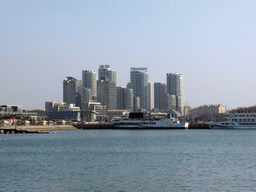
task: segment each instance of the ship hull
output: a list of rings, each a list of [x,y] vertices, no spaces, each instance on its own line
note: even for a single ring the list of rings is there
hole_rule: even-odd
[[[252,130],[254,129],[255,131],[256,127],[256,126],[226,126],[214,125],[209,126],[212,128],[210,129],[218,129],[233,130]]]

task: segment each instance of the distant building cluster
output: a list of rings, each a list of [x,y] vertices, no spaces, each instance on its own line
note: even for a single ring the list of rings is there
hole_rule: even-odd
[[[109,65],[100,65],[98,69],[98,78],[93,70],[82,70],[82,80],[69,76],[63,81],[63,101],[59,102],[49,101],[45,101],[45,110],[38,110],[24,111],[20,105],[4,105],[0,106],[0,113],[1,119],[16,118],[37,120],[49,119],[55,121],[59,121],[63,120],[71,122],[76,121],[92,122],[99,121],[109,121],[114,118],[132,112],[163,112],[168,113],[172,112],[173,116],[182,118],[186,121],[199,122],[221,121],[225,112],[225,106],[221,105],[204,105],[192,109],[188,106],[183,106],[183,75],[174,73],[166,73],[166,82],[149,82],[149,75],[146,67],[132,67],[130,71],[130,80],[125,87],[116,86],[117,74],[115,70],[111,70]],[[239,110],[247,110],[243,108]]]
[[[80,108],[81,112],[76,116],[81,116],[82,119],[86,121],[93,121],[101,119],[104,119],[104,114],[106,115],[109,113],[115,114],[118,110],[124,112],[158,111],[175,111],[182,115],[183,113],[183,77],[181,74],[171,73],[166,73],[166,83],[155,83],[149,82],[149,76],[146,67],[132,67],[130,73],[130,80],[125,87],[120,87],[116,86],[116,80],[117,74],[115,70],[111,70],[109,65],[100,65],[98,71],[98,79],[96,76],[96,72],[89,70],[82,70],[82,80],[79,80],[74,77],[67,77],[67,79],[63,81],[63,103],[59,102],[46,102],[45,109],[49,114],[49,118],[54,117],[53,114],[59,111],[63,111],[63,107],[72,104],[75,106]]]

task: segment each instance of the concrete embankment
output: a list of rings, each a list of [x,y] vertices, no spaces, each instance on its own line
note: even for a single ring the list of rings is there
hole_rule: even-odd
[[[71,125],[32,125],[30,126],[17,126],[17,129],[31,130],[40,131],[51,131],[68,130],[74,130],[78,129]],[[9,128],[13,129],[15,127],[13,126],[6,126],[3,128]]]

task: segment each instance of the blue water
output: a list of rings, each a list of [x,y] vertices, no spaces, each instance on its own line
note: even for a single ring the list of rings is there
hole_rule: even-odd
[[[60,131],[49,134],[0,134],[0,191],[256,191],[256,131],[250,130],[73,130],[71,131]]]

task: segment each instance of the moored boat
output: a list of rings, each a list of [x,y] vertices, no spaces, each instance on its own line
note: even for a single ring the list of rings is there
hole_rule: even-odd
[[[183,129],[188,128],[188,123],[184,123],[176,122],[173,121],[170,114],[162,113],[153,114],[137,113],[130,113],[129,116],[122,116],[121,119],[115,120],[111,122],[114,127],[114,128],[129,129]]]
[[[254,111],[241,111],[239,110],[235,112],[230,112],[224,115],[224,121],[220,122],[213,123],[209,125],[211,129],[256,129],[256,112]]]

